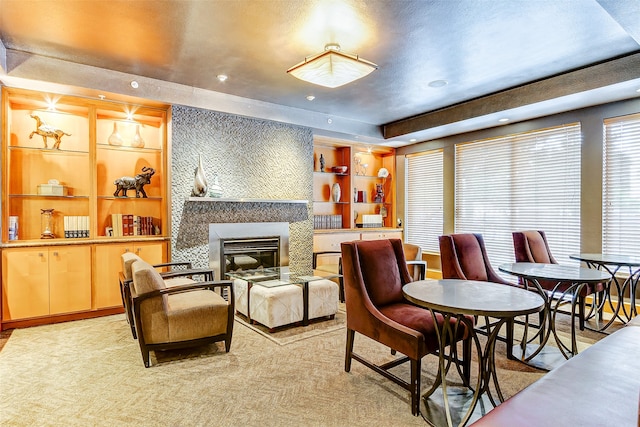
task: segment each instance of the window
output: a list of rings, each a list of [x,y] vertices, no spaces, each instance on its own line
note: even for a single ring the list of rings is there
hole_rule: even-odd
[[[616,118],[604,120],[603,175],[603,232],[602,249],[603,253],[632,255],[640,253],[640,186],[640,114]]]
[[[578,263],[569,259],[569,255],[580,252],[580,178],[581,132],[579,123],[492,139],[476,141],[456,145],[455,229],[457,233],[482,233],[491,263],[497,267],[500,263],[514,262],[512,232],[519,230],[545,230],[551,251],[558,262],[566,264]]]
[[[439,252],[439,246],[438,237],[443,233],[443,150],[434,150],[417,155],[407,156],[405,160],[406,180],[406,208],[405,241],[420,246],[423,251]]]

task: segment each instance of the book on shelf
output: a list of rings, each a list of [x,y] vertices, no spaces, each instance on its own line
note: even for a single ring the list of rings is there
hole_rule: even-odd
[[[66,215],[63,217],[64,237],[67,238],[89,238],[89,216],[72,216]]]
[[[108,236],[109,230],[113,237],[133,236],[154,235],[154,218],[149,216],[139,216],[131,214],[111,214],[111,231],[107,227],[104,234]]]
[[[314,215],[314,229],[338,229],[342,228],[342,215]]]

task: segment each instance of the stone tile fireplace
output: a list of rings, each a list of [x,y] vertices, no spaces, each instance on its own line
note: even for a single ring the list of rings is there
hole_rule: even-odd
[[[171,259],[177,261],[191,261],[196,268],[209,268],[209,225],[220,223],[247,223],[286,222],[289,227],[289,257],[292,263],[311,266],[313,247],[313,133],[307,128],[184,106],[173,105],[171,120]],[[214,176],[218,178],[225,200],[194,201],[190,200],[196,166],[201,156],[208,184],[213,182]],[[293,203],[301,199],[306,203]]]

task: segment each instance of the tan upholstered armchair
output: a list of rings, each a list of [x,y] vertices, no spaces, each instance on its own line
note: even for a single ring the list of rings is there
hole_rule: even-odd
[[[193,269],[191,262],[170,262],[168,263],[155,264],[152,266],[160,271],[167,287],[185,284],[194,283],[193,275],[204,275],[205,280],[213,280],[213,270],[209,269]],[[132,275],[131,266],[136,260],[145,261],[134,253],[126,252],[121,255],[122,270],[119,275],[119,282],[120,290],[126,317],[131,329],[133,338],[137,338],[131,306],[131,297],[130,288],[132,281]]]
[[[427,264],[422,258],[422,250],[420,246],[414,244],[408,243],[403,243],[403,248],[405,255],[406,262],[408,267],[410,277],[412,278],[412,281],[423,280],[426,278],[426,274]]]
[[[409,275],[401,239],[364,240],[341,243],[346,302],[347,332],[345,363],[345,371],[350,372],[351,360],[354,359],[406,389],[411,393],[411,410],[414,415],[419,415],[421,372],[421,360],[426,354],[437,353],[439,347],[435,320],[429,310],[414,305],[405,299],[402,292],[402,286],[412,281]],[[353,351],[354,341],[356,332],[368,337],[404,355],[386,364],[376,365]],[[468,381],[470,373],[471,347],[468,331],[463,327],[456,329],[452,322],[452,330],[458,330],[456,341],[463,340],[463,353],[462,360],[456,360],[462,367],[463,374]],[[390,372],[389,369],[408,361],[411,365],[411,380],[407,381]],[[437,320],[439,326],[443,322],[442,317],[438,315]]]
[[[234,319],[234,297],[232,281],[211,281],[190,283],[167,287],[160,273],[152,266],[143,261],[135,261],[131,266],[133,283],[130,289],[133,317],[145,368],[151,366],[150,351],[196,346],[224,340],[226,353],[230,350]],[[227,301],[215,291],[217,287],[228,291]]]

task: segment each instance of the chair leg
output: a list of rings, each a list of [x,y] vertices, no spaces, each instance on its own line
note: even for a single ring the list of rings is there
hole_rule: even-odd
[[[350,329],[347,329],[346,349],[345,354],[345,372],[350,372],[352,358],[352,354],[354,341],[355,331]]]
[[[410,386],[411,398],[411,402],[412,414],[417,417],[420,413],[420,409],[421,375],[421,359],[413,360],[412,358],[411,362],[411,382]]]
[[[578,299],[578,306],[579,304],[578,310],[579,324],[579,328],[582,332],[585,328],[585,306],[586,302],[584,296],[579,296]]]
[[[151,366],[150,356],[150,352],[142,343],[140,346],[143,361],[145,368],[147,368]]]
[[[462,369],[464,380],[466,384],[470,384],[471,374],[472,349],[472,338],[468,338],[463,341],[463,365]]]
[[[232,336],[231,334],[227,334],[224,341],[225,343],[225,352],[227,352],[227,354],[230,350]]]

